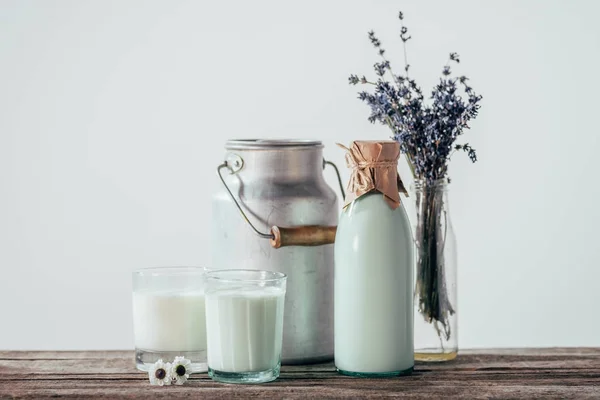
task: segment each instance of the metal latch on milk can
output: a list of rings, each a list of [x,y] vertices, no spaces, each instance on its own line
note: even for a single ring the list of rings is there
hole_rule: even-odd
[[[222,168],[228,168],[232,174],[237,173],[243,166],[243,159],[236,155],[230,154],[227,160],[217,168],[217,172],[220,179],[240,213],[242,217],[257,235],[262,238],[269,239],[272,247],[276,249],[285,246],[316,246],[330,244],[334,243],[336,234],[337,226],[326,226],[312,225],[293,227],[282,227],[274,226],[270,228],[270,233],[264,233],[259,231],[250,221],[226,183],[221,173]],[[336,173],[342,195],[342,199],[345,198],[345,193],[339,170],[334,162],[323,160],[323,169],[328,165],[333,167]]]

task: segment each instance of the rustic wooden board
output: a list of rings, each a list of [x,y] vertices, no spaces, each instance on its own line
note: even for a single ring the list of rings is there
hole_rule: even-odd
[[[131,399],[164,398],[174,399],[189,398],[229,399],[236,398],[346,398],[350,397],[467,398],[600,398],[600,349],[586,348],[553,348],[547,349],[478,350],[462,352],[457,360],[440,364],[417,364],[413,376],[390,379],[364,379],[339,376],[332,363],[308,366],[283,366],[280,379],[272,383],[260,385],[229,385],[213,382],[204,374],[195,374],[185,386],[154,387],[149,385],[146,374],[137,371],[133,364],[133,353],[125,351],[42,352],[0,352],[0,398],[104,398],[108,399],[125,398]]]

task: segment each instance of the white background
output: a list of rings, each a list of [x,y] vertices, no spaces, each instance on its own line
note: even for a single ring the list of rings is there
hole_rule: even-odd
[[[428,92],[452,50],[462,55],[457,72],[468,75],[474,88],[484,96],[482,112],[464,139],[478,149],[480,161],[472,166],[465,154],[452,161],[451,209],[459,246],[459,315],[460,347],[549,346],[600,346],[599,290],[600,275],[598,154],[600,81],[600,3],[595,1],[296,1],[58,1],[0,0],[0,349],[127,349],[133,346],[130,303],[130,273],[135,268],[159,265],[206,265],[210,259],[210,187],[227,138],[276,137],[320,138],[326,145],[325,156],[343,165],[343,154],[333,143],[362,139],[386,139],[390,133],[382,126],[367,123],[368,108],[356,99],[356,88],[346,85],[349,73],[373,75],[372,64],[378,60],[365,35],[375,28],[396,67],[402,63],[396,13],[402,7],[413,38],[407,51],[414,76]]]

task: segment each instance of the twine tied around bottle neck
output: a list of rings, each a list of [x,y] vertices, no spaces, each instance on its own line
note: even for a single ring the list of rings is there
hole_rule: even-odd
[[[337,142],[338,146],[346,150],[345,160],[348,167],[352,170],[344,205],[345,208],[356,199],[372,191],[378,191],[383,194],[385,201],[395,210],[400,204],[400,192],[409,196],[397,172],[397,164],[400,153],[399,144],[393,141],[376,142],[364,141],[354,141],[349,148]]]

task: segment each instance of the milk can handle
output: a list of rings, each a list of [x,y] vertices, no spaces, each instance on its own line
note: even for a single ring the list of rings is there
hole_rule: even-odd
[[[221,173],[221,168],[227,168],[233,171],[226,160],[224,163],[218,166],[217,171],[219,178],[245,221],[259,237],[269,239],[273,248],[278,248],[286,246],[315,246],[334,243],[336,231],[336,226],[305,226],[285,228],[273,226],[269,234],[260,232],[250,221],[230,190]],[[323,169],[327,164],[332,166],[335,170],[343,197],[345,197],[345,194],[340,174],[336,165],[332,162],[323,160]]]
[[[334,169],[336,173],[341,194],[342,194],[342,201],[344,201],[345,197],[345,192],[344,187],[339,170],[335,163],[334,163],[330,161],[326,161],[324,158],[323,163],[323,168],[325,168],[327,164],[328,165],[332,166]]]
[[[219,177],[225,188],[229,194],[234,203],[240,212],[242,217],[248,224],[253,230],[256,234],[262,238],[270,239],[274,239],[274,235],[272,233],[268,234],[263,233],[258,230],[249,220],[241,207],[235,198],[235,197],[227,185],[221,173],[221,169],[230,167],[229,166],[226,160],[224,163],[218,166],[217,171]]]

